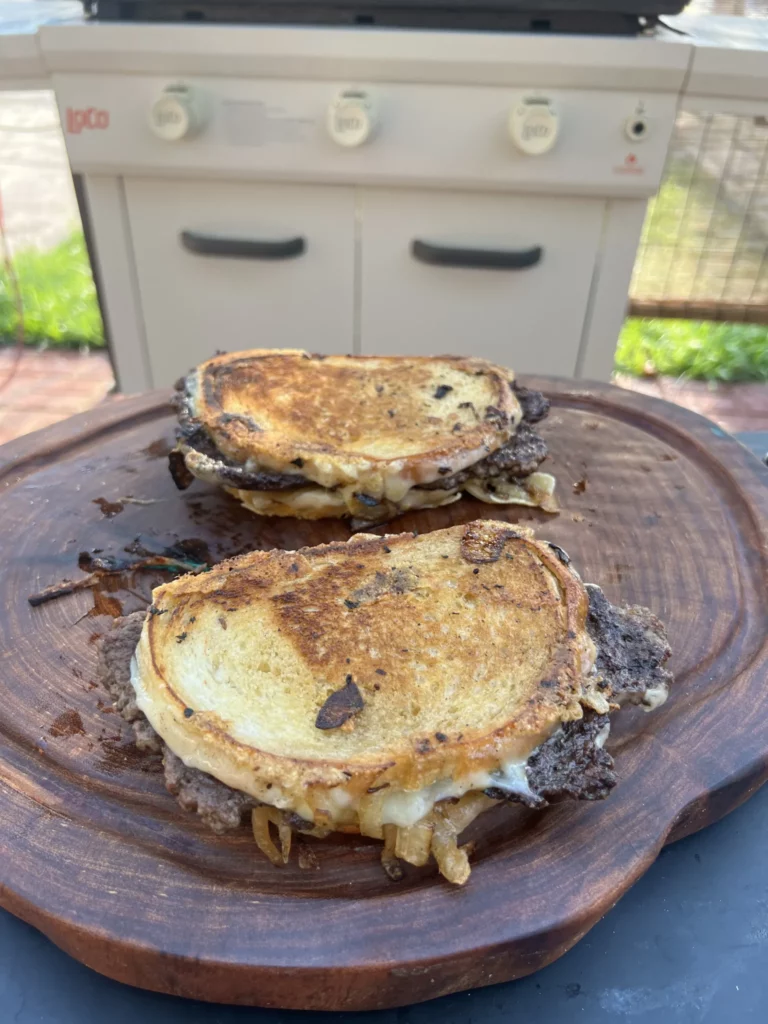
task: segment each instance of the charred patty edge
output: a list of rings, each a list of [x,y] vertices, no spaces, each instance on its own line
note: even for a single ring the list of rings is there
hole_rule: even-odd
[[[650,710],[664,702],[673,679],[672,674],[665,666],[671,654],[664,625],[648,608],[641,606],[615,606],[610,603],[599,586],[586,583],[585,588],[589,598],[587,630],[597,649],[595,670],[606,686],[610,687],[614,700],[621,704],[628,703],[645,706]]]

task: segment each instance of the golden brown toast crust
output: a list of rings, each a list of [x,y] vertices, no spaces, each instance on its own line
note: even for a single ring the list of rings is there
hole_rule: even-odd
[[[256,552],[225,562],[203,575],[184,577],[156,589],[138,650],[138,667],[174,732],[197,751],[210,750],[213,765],[219,754],[239,771],[238,787],[266,800],[273,785],[316,811],[336,785],[362,796],[385,785],[409,790],[491,768],[536,746],[564,721],[581,717],[583,705],[608,705],[586,679],[595,652],[585,632],[587,597],[582,583],[549,546],[502,522],[482,521],[425,535],[358,536],[348,541],[291,552]],[[345,727],[325,731],[315,727],[316,716],[327,698],[352,679],[364,706]],[[265,745],[243,739],[243,727],[258,729],[261,718],[273,722]],[[231,684],[238,692],[240,715],[230,720],[225,707]],[[266,681],[250,705],[248,693],[263,672]],[[273,736],[287,720],[295,724],[279,742]],[[301,685],[283,687],[283,674],[295,673]],[[152,722],[173,749],[175,743],[162,725]],[[210,692],[219,694],[215,708],[204,707]],[[189,671],[196,673],[195,689],[190,688]]]
[[[203,425],[223,454],[242,463],[252,460],[260,466],[279,471],[297,471],[323,487],[396,478],[408,484],[437,480],[442,473],[454,473],[471,465],[510,440],[522,416],[520,406],[510,386],[513,374],[482,359],[399,357],[314,356],[299,350],[255,350],[218,356],[198,366],[188,380],[192,416]]]

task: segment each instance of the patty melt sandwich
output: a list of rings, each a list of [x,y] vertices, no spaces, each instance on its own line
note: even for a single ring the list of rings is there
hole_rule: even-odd
[[[470,874],[467,848],[459,845],[461,834],[480,813],[505,800],[540,808],[564,796],[588,800],[605,798],[617,781],[606,745],[611,715],[627,703],[653,708],[665,700],[671,675],[663,666],[670,654],[662,624],[646,608],[613,608],[597,586],[584,586],[562,550],[504,522],[480,521],[423,535],[358,535],[347,541],[294,551],[254,552],[156,588],[150,610],[122,619],[101,644],[101,672],[120,712],[134,724],[138,746],[163,753],[167,786],[186,810],[195,811],[218,834],[250,819],[257,845],[276,865],[288,861],[292,832],[321,838],[333,831],[358,833],[382,841],[382,862],[391,878],[401,874],[401,861],[424,866],[432,855],[445,878],[461,885]]]
[[[255,513],[309,519],[349,516],[363,523],[384,522],[403,511],[444,505],[460,499],[463,490],[489,503],[536,505],[555,512],[553,476],[537,471],[548,450],[532,425],[545,417],[550,403],[540,394],[519,386],[510,372],[481,359],[441,358],[319,356],[296,350],[258,350],[214,357],[178,383],[175,401],[180,423],[177,446],[170,456],[170,469],[178,488],[185,489],[196,477],[221,486]]]

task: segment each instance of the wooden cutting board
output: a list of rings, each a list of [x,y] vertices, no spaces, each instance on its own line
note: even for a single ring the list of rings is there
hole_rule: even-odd
[[[252,517],[224,494],[199,483],[179,494],[168,476],[165,458],[175,427],[163,394],[118,401],[0,448],[0,693],[0,904],[37,927],[68,953],[110,977],[158,991],[223,1002],[328,1010],[390,1007],[518,977],[546,965],[573,945],[650,865],[664,844],[692,832],[730,811],[762,784],[768,773],[768,600],[768,469],[710,422],[670,405],[613,388],[534,380],[554,401],[544,429],[564,511],[558,516],[464,500],[445,509],[409,514],[393,526],[423,532],[484,516],[527,522],[568,551],[585,579],[599,583],[611,601],[648,604],[668,625],[677,683],[668,704],[651,716],[635,709],[620,714],[609,743],[621,782],[607,802],[564,803],[542,812],[502,806],[481,817],[471,830],[476,843],[471,880],[462,890],[442,881],[433,866],[408,870],[404,882],[391,883],[379,867],[379,844],[355,836],[309,841],[319,867],[275,869],[260,855],[247,830],[216,838],[165,793],[159,759],[139,753],[95,680],[96,642],[115,615],[141,607],[161,576],[143,574],[31,608],[27,596],[66,577],[78,577],[77,553],[86,549],[118,554],[135,539],[156,550],[182,539],[202,539],[216,559],[253,548],[296,547],[349,536],[341,522],[308,523]]]

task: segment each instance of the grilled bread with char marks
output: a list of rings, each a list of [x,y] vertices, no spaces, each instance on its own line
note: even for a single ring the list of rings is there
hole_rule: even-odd
[[[553,479],[536,471],[547,450],[529,425],[547,412],[540,402],[518,401],[525,392],[516,385],[510,372],[480,359],[387,357],[316,356],[297,350],[258,350],[216,357],[201,365],[179,384],[180,443],[170,458],[176,484],[186,487],[194,477],[221,485],[255,513],[310,518],[350,515],[366,521],[383,521],[404,510],[452,503],[466,489],[492,500],[552,506]],[[525,415],[533,416],[516,442],[516,436]]]
[[[314,834],[350,830],[385,841],[385,865],[399,857],[420,865],[433,853],[446,877],[462,883],[469,874],[468,855],[457,846],[457,836],[476,815],[502,797],[539,806],[566,781],[589,798],[606,795],[611,785],[610,760],[602,751],[609,713],[625,698],[597,668],[601,653],[588,628],[589,594],[561,551],[508,524],[482,521],[425,535],[359,536],[350,541],[289,552],[255,552],[156,588],[130,673],[137,706],[174,755],[190,770],[204,772],[252,801],[256,839],[270,856],[269,823]],[[660,624],[646,613],[641,626],[618,625],[611,648],[612,672],[619,663],[622,641],[635,627],[641,651],[654,651],[657,704],[668,675],[659,667],[669,654]],[[544,771],[554,745],[564,745],[571,772],[537,785],[531,770]],[[645,690],[636,679],[632,698],[642,702]],[[582,761],[574,760],[573,743],[582,751]]]

